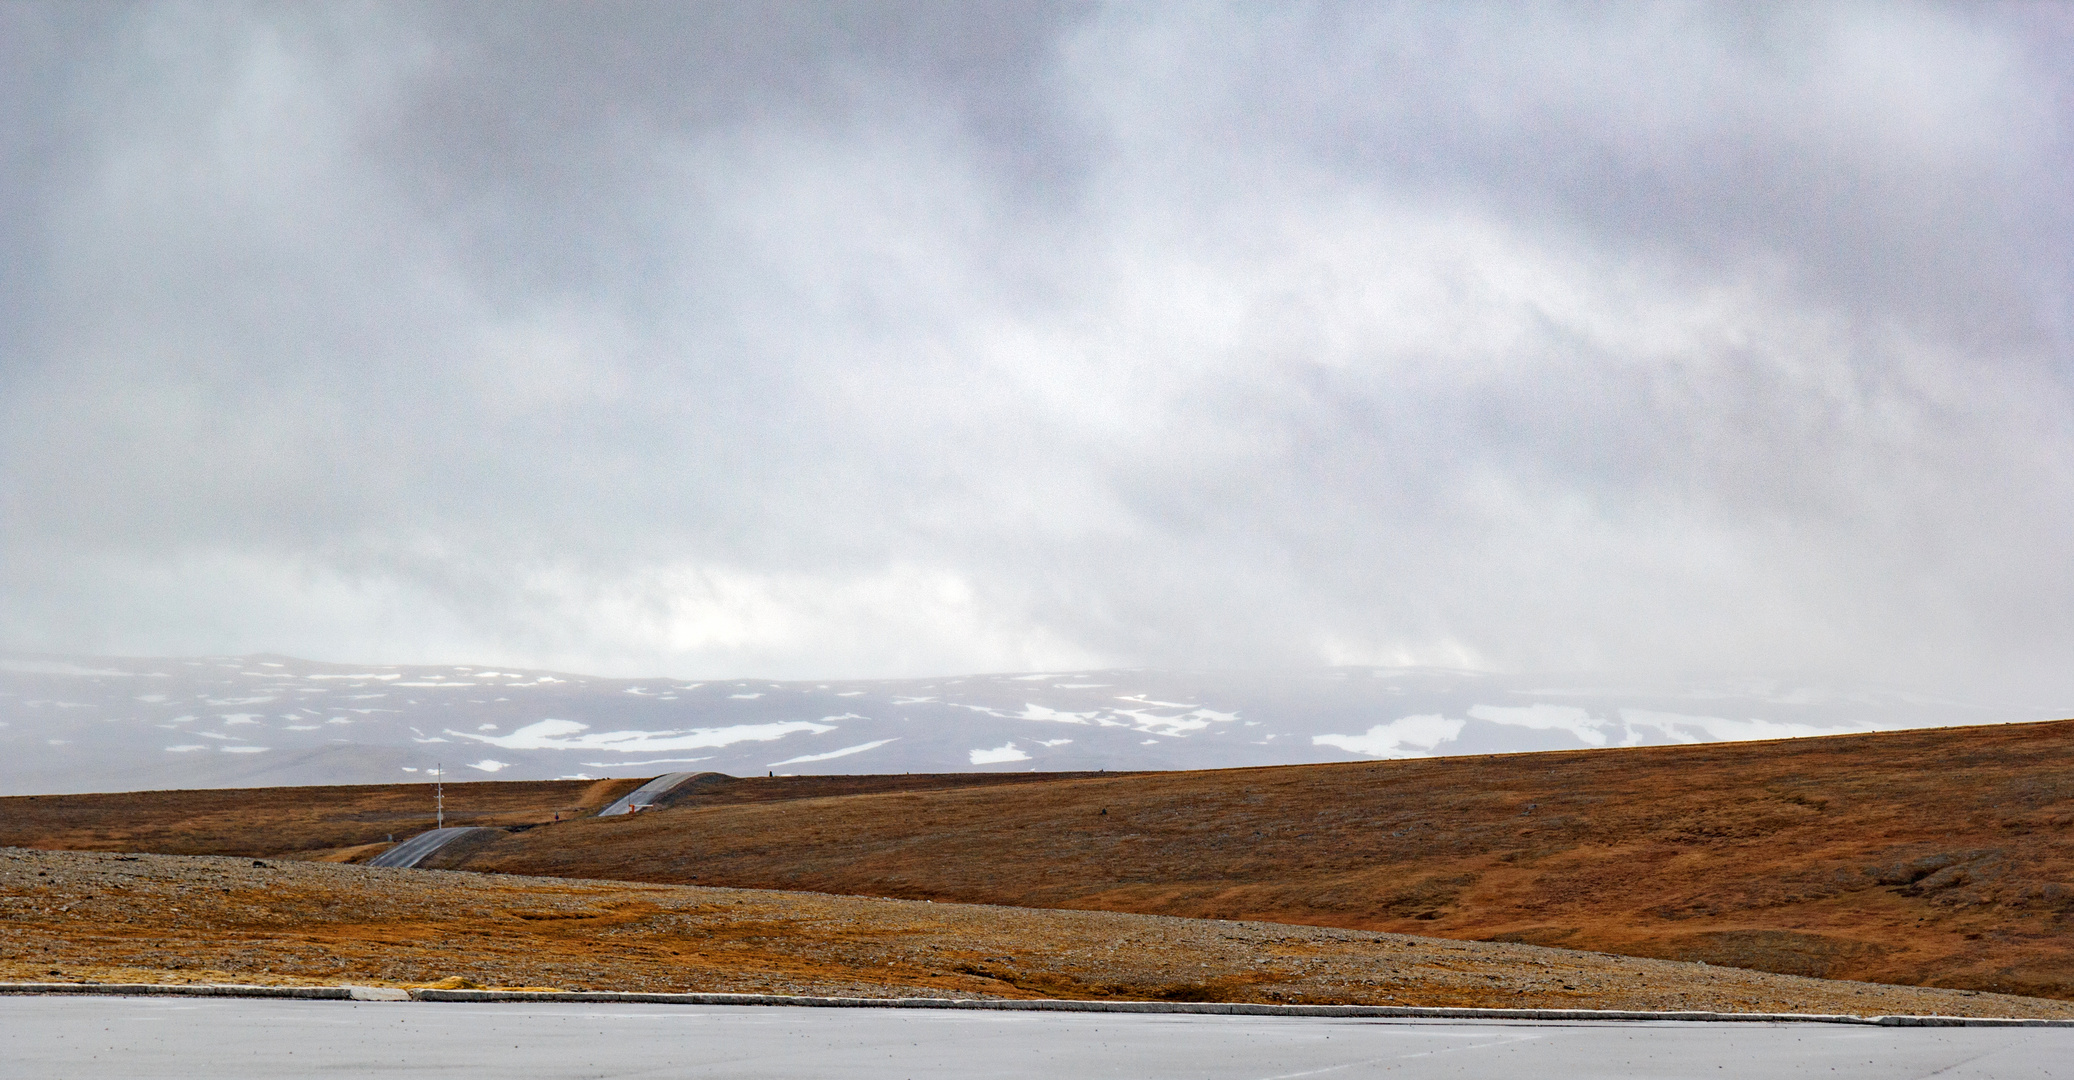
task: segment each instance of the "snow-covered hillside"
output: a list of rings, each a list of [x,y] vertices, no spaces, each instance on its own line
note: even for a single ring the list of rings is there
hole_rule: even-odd
[[[2046,707],[1942,701],[1886,692],[1795,687],[1757,681],[1667,684],[1368,668],[1217,674],[1130,670],[898,680],[803,682],[616,679],[483,666],[351,666],[274,656],[147,659],[0,657],[0,794],[186,787],[381,782],[426,778],[436,764],[453,780],[636,776],[691,770],[751,774],[1199,768],[1779,737],[1933,725],[2045,719],[2063,714]]]

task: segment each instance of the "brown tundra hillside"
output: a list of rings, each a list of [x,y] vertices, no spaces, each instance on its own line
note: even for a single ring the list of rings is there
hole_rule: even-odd
[[[1761,742],[1173,773],[699,779],[671,805],[630,818],[581,818],[635,783],[448,786],[449,823],[501,825],[518,830],[427,864],[493,872],[766,888],[1279,922],[1551,945],[1837,978],[2074,998],[2074,847],[2074,721]],[[0,843],[51,848],[362,858],[430,822],[422,785],[0,799]]]
[[[985,788],[769,800],[786,780],[736,780],[637,819],[594,819],[511,835],[466,857],[465,869],[1260,920],[1543,944],[1838,978],[2074,998],[2074,844],[2074,721],[1759,742],[1098,777]]]

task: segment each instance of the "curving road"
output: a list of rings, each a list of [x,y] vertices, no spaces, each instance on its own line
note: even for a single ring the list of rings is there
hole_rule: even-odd
[[[436,851],[468,834],[491,830],[475,827],[450,827],[432,830],[413,836],[366,862],[366,866],[392,868],[413,868]],[[599,811],[598,817],[627,815],[649,806],[669,792],[704,773],[680,772],[666,774],[651,780]]]
[[[420,833],[368,860],[364,865],[373,867],[404,868],[415,868],[422,860],[441,848],[469,834],[499,830],[474,827],[447,827]]]
[[[675,772],[655,778],[605,807],[596,816],[605,817],[629,814],[653,804],[659,798],[685,783],[699,776],[709,774],[697,772]]]

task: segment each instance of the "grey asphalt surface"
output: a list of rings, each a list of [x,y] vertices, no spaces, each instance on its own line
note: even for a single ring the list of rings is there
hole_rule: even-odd
[[[368,861],[366,865],[374,867],[399,868],[411,868],[435,851],[462,836],[482,830],[475,827],[447,827],[428,831],[413,836]]]
[[[941,1012],[860,1009],[326,1002],[280,1000],[22,997],[0,1000],[0,1075],[69,1078],[207,1077],[228,1080],[295,1075],[573,1078],[619,1077],[842,1078],[1198,1078],[1202,1080],[1294,1080],[1299,1077],[1651,1078],[1796,1077],[1968,1080],[2074,1076],[2074,1029],[1871,1028],[1797,1024],[1386,1021],[1279,1017]]]
[[[652,804],[654,800],[703,773],[692,772],[675,772],[656,777],[602,809],[597,816],[602,817],[616,816],[634,812],[636,806],[645,807]]]

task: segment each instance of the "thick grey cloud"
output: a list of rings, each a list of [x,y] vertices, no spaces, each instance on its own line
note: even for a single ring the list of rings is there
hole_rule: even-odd
[[[2074,636],[2074,307],[2074,22],[2050,6],[1141,7],[1004,5],[141,5],[14,5],[0,16],[0,647],[159,654],[261,650],[382,661],[461,660],[684,675],[856,676],[1083,666],[1439,663],[1507,670],[1792,670],[1941,683],[2017,680],[2051,689]]]

